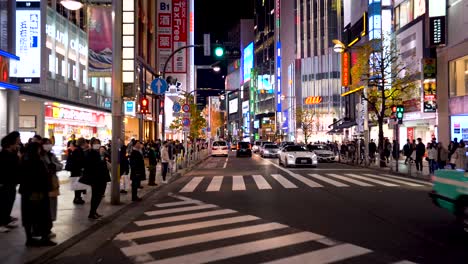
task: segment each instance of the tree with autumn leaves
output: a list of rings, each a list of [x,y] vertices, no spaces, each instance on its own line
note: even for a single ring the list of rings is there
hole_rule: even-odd
[[[194,104],[194,99],[193,95],[186,95],[187,99],[179,99],[178,101],[182,106],[187,102],[190,106],[190,128],[189,137],[193,139],[199,138],[202,134],[202,129],[206,127],[207,125],[206,119],[201,115],[201,111],[198,110],[195,103]],[[173,120],[173,121],[170,125],[170,129],[179,131],[181,132],[183,128],[182,120],[183,118],[182,114]]]
[[[297,108],[296,111],[296,121],[299,127],[302,131],[304,136],[304,140],[305,144],[309,144],[309,139],[314,133],[318,133],[320,124],[320,117],[321,113],[317,112],[315,109],[303,108]]]
[[[408,100],[417,88],[417,77],[419,76],[415,70],[417,63],[415,60],[402,60],[396,37],[392,36],[383,36],[382,39],[369,41],[365,45],[353,48],[353,52],[357,53],[357,58],[351,69],[351,90],[356,89],[364,101],[367,102],[370,120],[376,122],[378,126],[378,148],[380,156],[380,167],[386,166],[384,155],[384,135],[383,128],[385,121],[391,114],[391,105],[402,104],[403,101]],[[408,61],[410,61],[415,64],[408,65]]]

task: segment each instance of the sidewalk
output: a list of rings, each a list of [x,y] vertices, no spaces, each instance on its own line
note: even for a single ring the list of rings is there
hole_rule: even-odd
[[[74,192],[70,190],[70,186],[68,174],[66,173],[59,173],[59,177],[61,184],[60,190],[61,194],[58,199],[58,206],[57,219],[52,230],[57,236],[53,240],[59,244],[55,247],[51,247],[29,248],[25,246],[25,237],[24,230],[21,225],[21,195],[17,195],[13,209],[12,216],[20,218],[18,227],[7,233],[0,233],[1,242],[0,245],[0,262],[9,264],[26,263],[37,259],[53,249],[57,250],[57,247],[65,246],[65,242],[69,242],[74,239],[80,239],[79,234],[88,231],[99,228],[104,224],[100,223],[106,221],[106,217],[111,217],[127,206],[132,204],[131,197],[131,191],[129,188],[127,194],[120,194],[121,205],[110,205],[110,182],[107,187],[105,196],[98,210],[100,214],[104,215],[103,220],[93,221],[88,219],[91,194],[89,189],[84,197],[85,205],[77,205],[73,204]],[[139,189],[139,196],[144,198],[148,196],[162,185],[161,168],[158,164],[157,171],[157,180],[158,186],[148,186],[146,181],[142,182],[143,189]],[[168,181],[171,182],[180,176],[180,173],[168,173]]]
[[[387,167],[383,167],[383,168],[379,166],[378,162],[372,163],[368,166],[360,165],[346,161],[347,160],[340,160],[341,163],[346,164],[353,166],[359,166],[364,168],[368,168],[380,171],[380,172],[385,171],[383,172],[389,173],[396,174],[409,177],[418,178],[426,180],[430,180],[429,165],[427,161],[423,159],[423,168],[422,172],[418,172],[414,162],[406,164],[405,165],[404,158],[399,160],[398,161],[398,172],[396,166],[396,161],[392,159],[388,164],[387,162]]]

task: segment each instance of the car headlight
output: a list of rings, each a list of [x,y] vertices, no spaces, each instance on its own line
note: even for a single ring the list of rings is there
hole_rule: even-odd
[[[290,154],[288,154],[287,157],[290,158],[294,158],[294,156]]]
[[[312,159],[316,159],[317,157],[318,156],[314,153],[311,155]]]
[[[268,150],[264,150],[264,154],[269,154],[269,151]]]

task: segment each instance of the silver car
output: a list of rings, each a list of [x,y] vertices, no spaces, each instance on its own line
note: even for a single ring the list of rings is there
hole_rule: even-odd
[[[260,156],[263,157],[278,157],[279,148],[277,145],[273,144],[266,144],[261,148],[260,152]]]
[[[327,145],[321,144],[315,144],[311,145],[308,145],[307,148],[309,151],[313,151],[317,156],[319,162],[334,162],[336,158],[335,154]]]

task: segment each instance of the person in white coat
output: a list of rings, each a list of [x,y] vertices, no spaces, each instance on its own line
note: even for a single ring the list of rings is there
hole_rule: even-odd
[[[437,168],[437,160],[438,152],[435,143],[429,143],[427,152],[428,152],[429,171],[430,175],[431,173],[432,175]]]

